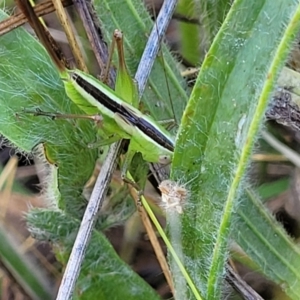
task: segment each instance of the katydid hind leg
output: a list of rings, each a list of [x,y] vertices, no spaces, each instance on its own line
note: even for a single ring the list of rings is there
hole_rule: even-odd
[[[123,33],[119,30],[115,30],[114,35],[114,42],[117,46],[119,66],[116,80],[115,89],[116,93],[127,103],[137,108],[139,103],[138,90],[137,84],[133,78],[131,77],[127,67],[125,59],[124,46]]]

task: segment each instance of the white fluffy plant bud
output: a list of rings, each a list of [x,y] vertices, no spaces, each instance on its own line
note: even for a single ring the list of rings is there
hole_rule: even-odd
[[[187,188],[186,190],[185,185],[183,185],[174,181],[170,180],[165,180],[160,183],[159,187],[158,187],[162,194],[161,197],[161,205],[159,205],[167,211],[175,211],[180,214],[182,214],[184,205],[189,194]]]

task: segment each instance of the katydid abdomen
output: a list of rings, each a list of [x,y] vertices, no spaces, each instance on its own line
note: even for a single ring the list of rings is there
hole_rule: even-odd
[[[78,70],[67,71],[70,80],[64,80],[67,94],[85,113],[92,115],[100,112],[103,118],[103,128],[107,134],[118,135],[120,138],[131,139],[130,146],[130,150],[137,152],[141,152],[145,160],[151,162],[159,162],[164,163],[169,162],[173,153],[174,143],[168,132],[148,116],[144,115],[137,109],[123,101],[115,93],[115,92],[93,77],[85,73]]]

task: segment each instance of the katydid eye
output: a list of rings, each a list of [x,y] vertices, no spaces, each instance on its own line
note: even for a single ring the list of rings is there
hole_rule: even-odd
[[[162,164],[169,164],[171,161],[171,157],[167,155],[161,155],[159,158],[159,163]]]

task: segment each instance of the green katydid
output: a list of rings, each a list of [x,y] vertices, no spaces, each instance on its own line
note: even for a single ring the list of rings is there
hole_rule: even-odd
[[[101,128],[105,139],[101,145],[109,144],[121,139],[130,139],[125,168],[136,152],[140,152],[145,160],[149,162],[156,162],[164,164],[169,163],[172,157],[174,148],[174,142],[169,133],[150,117],[142,113],[131,104],[135,105],[137,102],[135,98],[137,94],[134,84],[129,76],[121,78],[127,81],[126,87],[130,89],[131,98],[126,103],[122,92],[123,99],[107,86],[92,76],[76,69],[67,69],[65,65],[60,59],[52,46],[53,42],[50,38],[48,33],[35,14],[28,0],[18,0],[19,6],[27,18],[42,43],[47,50],[53,61],[57,67],[65,86],[66,93],[71,100],[89,116],[101,115]],[[119,78],[116,87],[120,86],[120,79]],[[126,170],[122,170],[124,175]]]

